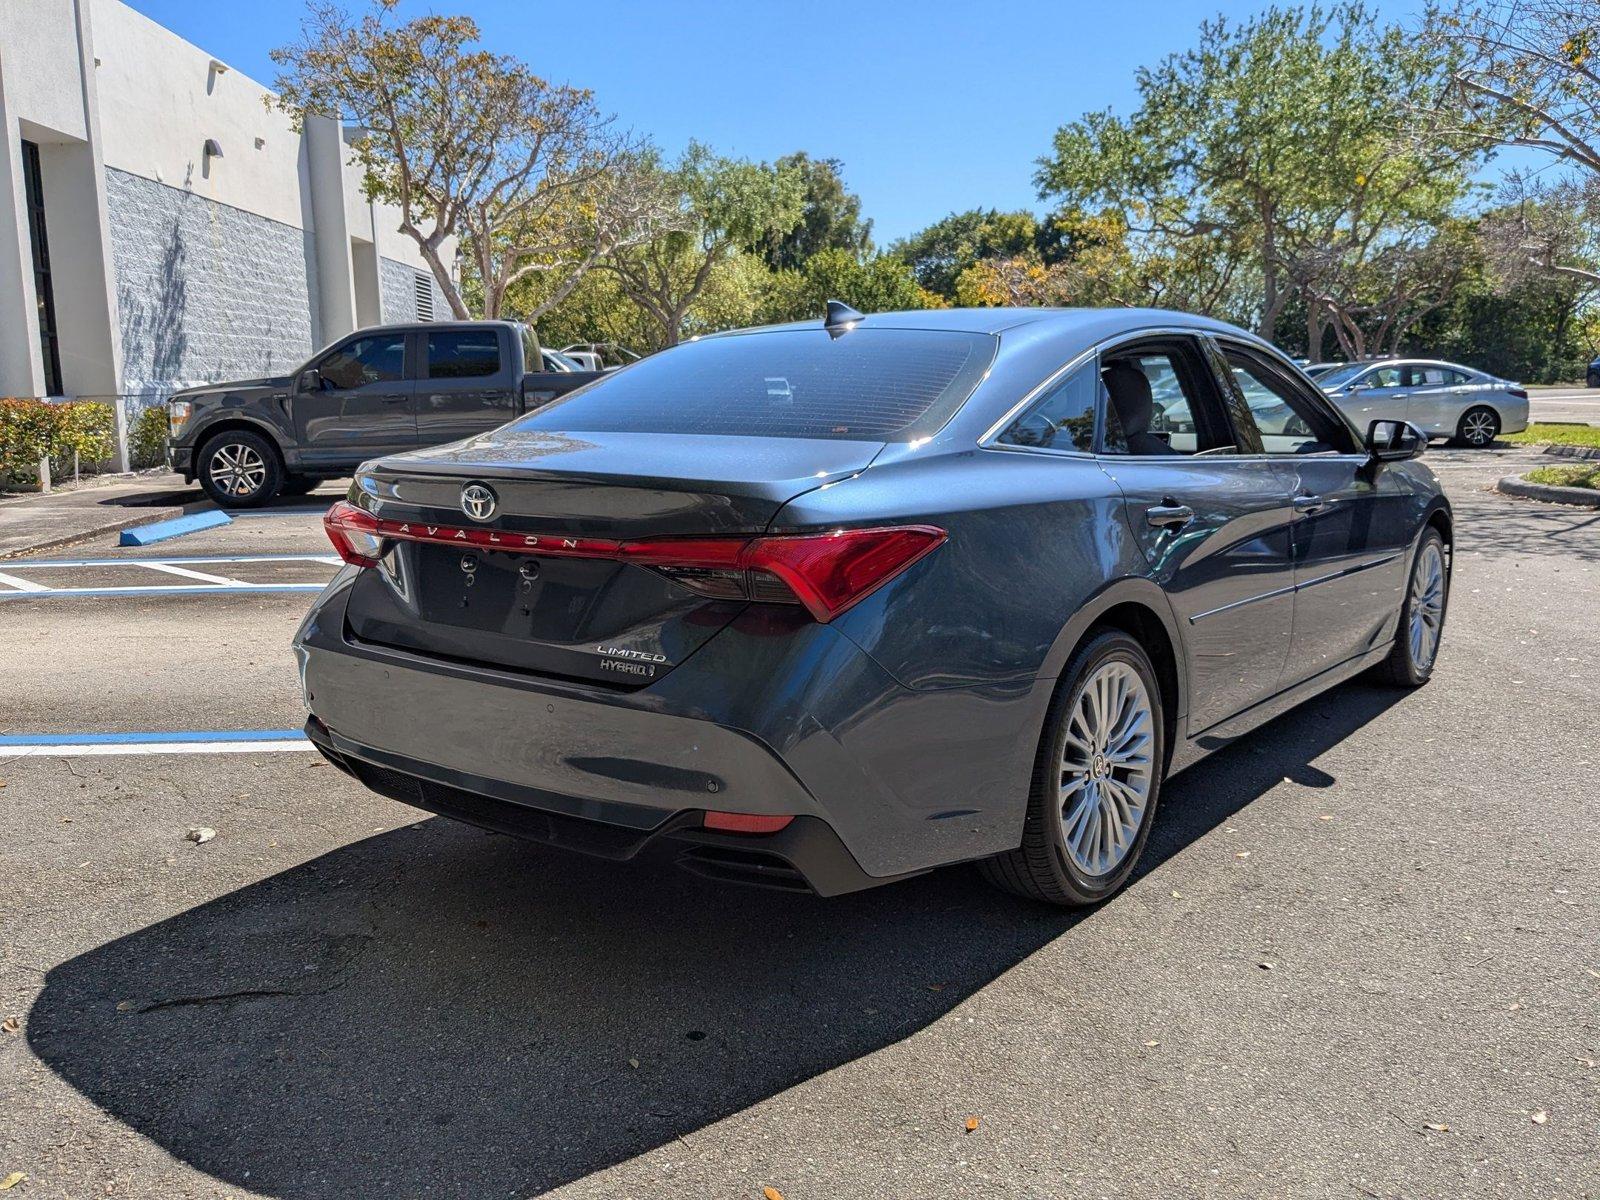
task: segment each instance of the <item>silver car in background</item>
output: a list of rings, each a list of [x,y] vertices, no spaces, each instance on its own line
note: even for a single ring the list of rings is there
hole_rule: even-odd
[[[1501,433],[1515,433],[1527,428],[1529,411],[1528,394],[1520,385],[1458,364],[1426,359],[1390,359],[1350,363],[1319,375],[1315,382],[1361,430],[1373,419],[1405,420],[1423,430],[1430,438],[1448,437],[1461,446],[1488,448]]]

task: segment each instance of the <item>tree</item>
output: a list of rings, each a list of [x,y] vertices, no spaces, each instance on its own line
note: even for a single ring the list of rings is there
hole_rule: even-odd
[[[1600,50],[1600,0],[1477,0],[1451,10],[1431,10],[1426,23],[1433,42],[1460,53],[1454,76],[1461,105],[1445,107],[1460,126],[1505,144],[1545,151],[1559,163],[1600,176],[1600,71],[1594,55]]]
[[[836,298],[865,313],[944,307],[943,299],[921,288],[905,262],[883,254],[862,259],[842,248],[829,248],[809,257],[800,269],[774,273],[769,280],[767,298],[761,312],[762,320],[775,321],[821,319],[828,300]]]
[[[872,220],[862,220],[860,197],[846,190],[842,178],[843,164],[837,159],[812,159],[803,151],[777,159],[775,166],[780,171],[792,171],[800,178],[803,191],[802,209],[798,223],[790,229],[771,233],[762,249],[765,260],[773,270],[800,268],[811,257],[826,250],[842,250],[858,257],[870,254]]]
[[[1172,253],[1196,262],[1241,262],[1259,290],[1251,323],[1269,337],[1285,305],[1305,287],[1308,263],[1377,251],[1399,222],[1413,225],[1443,218],[1462,191],[1468,162],[1480,143],[1464,136],[1419,138],[1408,135],[1410,112],[1435,107],[1450,80],[1449,66],[1397,27],[1385,27],[1359,2],[1332,8],[1268,8],[1242,25],[1219,18],[1201,24],[1199,46],[1137,73],[1140,107],[1126,119],[1098,111],[1061,127],[1035,178],[1042,197],[1120,213],[1134,240],[1146,242],[1155,257]]]
[[[357,21],[336,4],[319,0],[311,7],[298,42],[271,52],[280,68],[277,103],[299,123],[313,115],[351,120],[360,134],[351,145],[368,197],[394,203],[401,212],[400,231],[415,240],[457,319],[472,315],[443,254],[450,239],[461,240],[484,316],[499,317],[511,286],[537,271],[557,278],[548,294],[553,304],[611,252],[654,236],[676,213],[650,185],[650,173],[637,169],[639,147],[615,133],[586,90],[548,83],[515,58],[475,48],[480,32],[470,17],[429,15],[400,23],[394,16],[395,0],[380,0]]]
[[[976,209],[952,214],[891,246],[888,253],[907,263],[922,287],[949,300],[956,300],[956,281],[964,270],[983,260],[1013,258],[1037,250],[1041,233],[1037,217],[1026,211],[1004,212]]]
[[[604,268],[614,276],[623,294],[646,314],[653,325],[657,346],[672,346],[682,339],[686,319],[715,277],[718,268],[739,253],[761,247],[774,232],[793,228],[800,218],[803,202],[802,180],[796,171],[721,157],[700,144],[691,144],[674,166],[654,168],[659,184],[676,197],[675,228],[648,241],[621,249],[607,261]]]
[[[1483,216],[1481,225],[1486,251],[1503,288],[1514,288],[1534,277],[1559,281],[1571,288],[1576,303],[1600,291],[1600,175],[1545,181],[1519,171],[1508,176],[1499,195],[1500,205]]]

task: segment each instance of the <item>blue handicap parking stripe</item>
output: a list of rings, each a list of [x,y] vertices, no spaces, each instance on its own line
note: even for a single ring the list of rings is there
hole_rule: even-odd
[[[301,729],[280,730],[206,731],[162,731],[154,732],[0,735],[0,747],[80,745],[154,744],[274,741],[302,739],[306,736]]]

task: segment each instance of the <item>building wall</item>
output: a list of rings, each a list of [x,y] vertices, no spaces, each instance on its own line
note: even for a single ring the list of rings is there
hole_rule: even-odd
[[[106,168],[107,196],[123,350],[124,390],[129,393],[169,392],[179,384],[287,373],[307,358],[318,345],[315,264],[310,235],[300,228],[112,168]]]
[[[310,120],[302,132],[274,105],[271,91],[117,0],[0,0],[0,323],[0,394],[39,395],[45,390],[18,150],[22,138],[39,145],[62,368],[61,391],[71,396],[154,398],[188,383],[286,372],[358,323],[415,318],[414,272],[428,270],[394,207],[367,202],[347,145],[350,135],[337,122]],[[221,155],[205,152],[208,139],[220,145]],[[436,315],[449,314],[436,294]]]
[[[416,289],[419,276],[425,277],[428,289],[433,298],[433,320],[453,320],[448,303],[429,270],[384,257],[379,259],[379,277],[383,323],[416,321],[423,318],[418,306]]]

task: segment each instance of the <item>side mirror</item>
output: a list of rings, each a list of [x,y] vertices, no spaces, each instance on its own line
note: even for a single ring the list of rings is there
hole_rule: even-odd
[[[301,392],[316,392],[322,390],[323,384],[322,376],[317,368],[311,367],[301,372],[297,381],[297,390]]]
[[[1388,419],[1374,419],[1369,425],[1365,446],[1372,460],[1382,462],[1401,461],[1415,458],[1425,453],[1427,438],[1420,429],[1407,421]]]

